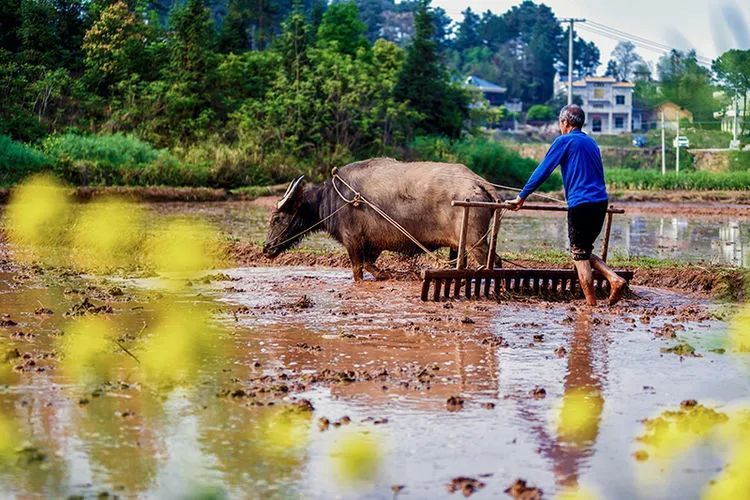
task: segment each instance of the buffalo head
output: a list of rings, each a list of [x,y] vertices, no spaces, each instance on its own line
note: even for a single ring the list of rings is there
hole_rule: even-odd
[[[300,234],[309,227],[305,214],[301,213],[304,187],[304,176],[300,176],[290,183],[284,195],[278,202],[270,217],[269,228],[265,244],[263,248],[263,253],[266,257],[273,258],[298,243],[304,235]]]

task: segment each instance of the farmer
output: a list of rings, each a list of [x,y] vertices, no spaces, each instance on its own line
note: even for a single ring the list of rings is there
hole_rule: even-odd
[[[602,259],[592,254],[593,245],[601,231],[608,208],[608,195],[606,189],[600,150],[595,141],[581,130],[585,120],[585,113],[579,105],[571,104],[562,108],[559,117],[559,125],[562,135],[555,140],[543,160],[533,173],[524,188],[515,199],[510,201],[516,211],[522,207],[527,197],[533,192],[548,178],[559,164],[561,169],[568,207],[568,232],[573,259],[587,303],[592,306],[597,304],[593,286],[592,267],[600,272],[609,282],[611,286],[609,305],[614,305],[620,300],[627,286],[627,282],[608,267]]]

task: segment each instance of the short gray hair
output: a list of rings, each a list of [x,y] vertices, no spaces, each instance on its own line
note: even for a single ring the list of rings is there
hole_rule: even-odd
[[[559,121],[567,124],[575,128],[582,128],[585,122],[585,113],[579,105],[571,104],[563,107],[560,112],[559,117]]]

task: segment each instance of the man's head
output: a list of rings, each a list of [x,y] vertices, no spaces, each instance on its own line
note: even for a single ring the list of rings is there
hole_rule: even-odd
[[[566,134],[575,129],[581,129],[585,122],[585,114],[582,108],[574,103],[563,107],[560,112],[559,117],[559,124],[562,134]]]

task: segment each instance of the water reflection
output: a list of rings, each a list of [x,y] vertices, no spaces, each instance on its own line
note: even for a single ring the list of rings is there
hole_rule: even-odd
[[[661,217],[655,215],[634,215],[615,218],[612,229],[611,252],[615,255],[625,257],[644,257],[664,259],[676,259],[693,262],[706,261],[710,263],[750,267],[750,222],[743,220],[711,219],[691,219],[679,217]],[[500,246],[507,251],[537,251],[541,249],[564,249],[568,246],[566,221],[560,218],[514,215],[504,222]]]
[[[660,214],[657,206],[652,211],[626,214],[613,219],[611,254],[627,257],[645,257],[687,260],[692,262],[705,261],[713,263],[750,267],[750,222],[747,218],[724,216],[669,216]],[[159,204],[153,208],[166,214],[195,213],[220,227],[233,238],[259,243],[263,241],[267,226],[268,208],[244,202],[226,202],[199,204]],[[500,235],[499,245],[502,250],[514,252],[538,251],[546,249],[565,250],[568,244],[566,220],[558,214],[506,213]],[[311,248],[329,250],[338,246],[334,241],[319,234],[306,239],[304,245]]]

